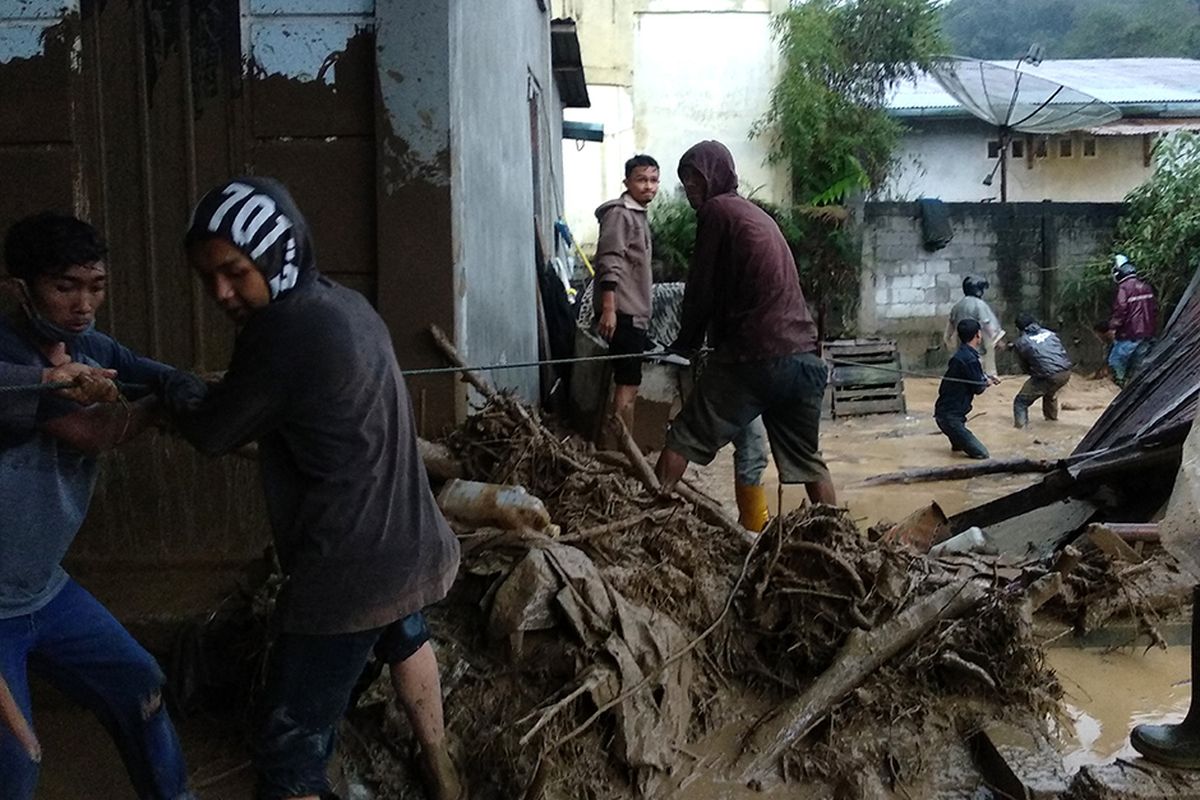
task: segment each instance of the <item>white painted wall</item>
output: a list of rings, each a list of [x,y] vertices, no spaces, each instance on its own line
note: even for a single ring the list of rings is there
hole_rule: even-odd
[[[767,108],[777,69],[777,50],[771,38],[769,10],[763,2],[761,10],[678,13],[648,11],[637,15],[634,70],[634,106],[635,140],[640,148],[656,157],[664,166],[664,191],[679,185],[674,172],[679,158],[688,147],[704,139],[717,139],[726,144],[734,155],[743,191],[775,202],[786,197],[787,188],[784,170],[767,165],[768,140],[750,137],[750,130]],[[724,4],[709,2],[709,8]]]
[[[683,152],[700,139],[716,138],[728,145],[736,158],[743,190],[776,202],[787,198],[787,181],[782,169],[766,166],[766,140],[749,140],[750,129],[766,110],[777,69],[777,51],[769,29],[770,13],[786,6],[786,0],[555,0],[555,14],[576,19],[593,108],[568,110],[566,119],[602,123],[606,132],[604,143],[563,142],[566,220],[586,251],[594,245],[598,232],[593,209],[620,193],[624,160],[641,151],[656,157],[663,169],[663,194],[676,190],[675,166]]]
[[[1000,198],[1000,176],[997,172],[990,187],[981,183],[997,162],[988,157],[988,142],[997,138],[994,128],[972,121],[931,122],[912,124],[912,130],[904,136],[897,154],[899,167],[880,198],[888,200],[906,200],[921,197],[936,197],[949,202],[975,202]],[[1013,158],[1011,152],[1008,161],[1008,199],[1013,202],[1052,200],[1062,202],[1117,202],[1151,176],[1152,168],[1144,165],[1143,141],[1140,136],[1096,137],[1096,158],[1085,158],[1082,154],[1082,135],[1076,133],[1073,137],[1073,155],[1068,158],[1059,157],[1057,138],[1051,137],[1045,159]]]
[[[565,188],[565,218],[574,236],[579,239],[586,252],[598,239],[598,224],[593,211],[603,202],[617,196],[623,191],[624,161],[637,152],[634,132],[632,91],[629,87],[612,85],[589,85],[590,109],[564,109],[564,118],[573,121],[600,123],[604,125],[605,140],[601,142],[577,142],[569,139],[563,142],[563,172]]]

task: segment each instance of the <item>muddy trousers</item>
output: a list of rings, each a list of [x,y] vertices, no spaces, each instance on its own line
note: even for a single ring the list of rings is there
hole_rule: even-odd
[[[935,421],[939,429],[949,440],[953,451],[962,452],[971,458],[984,459],[989,457],[989,451],[966,426],[966,417],[935,417]]]
[[[138,798],[160,800],[191,798],[186,785],[187,774],[180,744],[162,699],[164,675],[155,661],[98,601],[72,580],[44,607],[30,614],[0,620],[0,669],[26,719],[33,721],[28,672],[42,677],[97,716],[116,744]],[[32,760],[10,732],[0,732],[0,798],[7,800],[32,800],[38,780],[40,766]]]
[[[1044,418],[1052,421],[1058,419],[1058,403],[1057,394],[1070,380],[1070,370],[1065,370],[1046,377],[1031,377],[1027,379],[1014,399],[1013,404],[1014,423],[1016,428],[1023,428],[1028,422],[1028,410],[1037,399],[1042,398],[1042,409]]]

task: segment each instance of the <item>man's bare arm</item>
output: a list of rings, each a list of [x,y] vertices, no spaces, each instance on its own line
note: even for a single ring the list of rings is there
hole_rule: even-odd
[[[40,425],[43,431],[81,451],[93,455],[112,449],[135,437],[153,423],[158,405],[157,397],[150,396],[134,402],[96,404],[56,418]]]

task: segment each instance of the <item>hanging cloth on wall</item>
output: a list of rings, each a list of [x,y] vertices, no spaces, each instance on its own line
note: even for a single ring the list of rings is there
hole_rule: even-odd
[[[953,231],[948,208],[941,200],[930,198],[922,198],[917,200],[922,232],[922,241],[926,251],[933,252],[939,250],[947,246],[953,238]]]

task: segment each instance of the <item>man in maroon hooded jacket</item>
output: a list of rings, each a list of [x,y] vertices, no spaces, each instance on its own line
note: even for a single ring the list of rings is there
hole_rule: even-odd
[[[803,483],[812,502],[836,504],[835,489],[818,447],[819,423],[827,370],[818,354],[817,328],[806,305],[791,252],[776,223],[762,209],[737,194],[737,176],[732,155],[721,142],[703,140],[682,155],[677,171],[690,203],[697,211],[697,240],[685,290],[680,334],[670,349],[687,352],[700,348],[706,334],[713,352],[691,396],[672,422],[655,470],[665,493],[672,490],[690,461],[705,464],[744,427],[761,414],[783,483]]]

